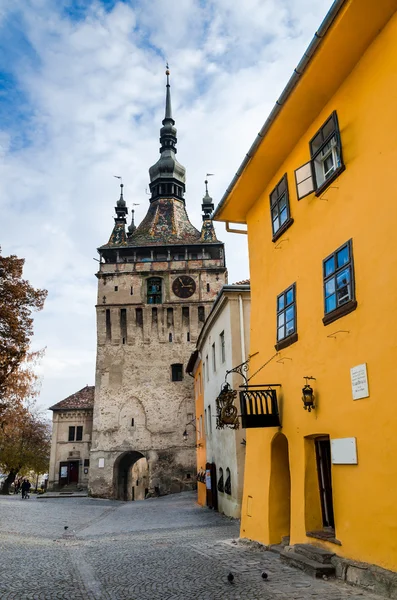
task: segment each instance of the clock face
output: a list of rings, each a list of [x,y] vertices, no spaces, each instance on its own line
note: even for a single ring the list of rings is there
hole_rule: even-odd
[[[188,298],[193,295],[196,289],[196,285],[194,280],[190,277],[185,275],[181,275],[174,280],[172,285],[172,289],[175,295],[180,298]]]

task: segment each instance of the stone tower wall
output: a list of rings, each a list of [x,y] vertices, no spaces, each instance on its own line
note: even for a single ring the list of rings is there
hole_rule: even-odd
[[[94,496],[115,497],[115,461],[125,452],[138,452],[147,458],[149,467],[149,490],[167,493],[191,488],[195,481],[195,432],[193,427],[187,427],[189,437],[187,442],[182,441],[186,424],[195,417],[193,381],[184,371],[195,345],[203,317],[207,315],[217,294],[226,281],[226,271],[221,262],[213,260],[204,268],[203,261],[174,261],[167,262],[102,264],[98,277],[97,334],[97,357],[93,430],[90,467],[90,491]],[[172,293],[172,283],[183,271],[196,281],[196,291],[188,300],[182,300]],[[162,277],[163,304],[147,304],[147,279],[153,276]],[[172,364],[183,364],[183,381],[172,381]]]

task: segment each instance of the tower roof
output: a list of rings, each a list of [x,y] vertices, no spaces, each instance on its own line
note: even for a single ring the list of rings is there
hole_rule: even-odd
[[[170,81],[169,77],[170,73],[167,63],[166,76],[166,91],[165,114],[160,131],[160,147],[159,151],[161,155],[159,159],[149,170],[150,179],[151,183],[161,180],[167,181],[174,180],[180,183],[184,186],[186,178],[186,172],[185,167],[180,164],[176,159],[177,130],[175,127],[175,122],[172,116]]]
[[[94,403],[95,386],[88,386],[87,386],[78,391],[61,401],[50,407],[49,410],[55,411],[68,410],[72,410],[93,409]]]
[[[203,199],[203,226],[201,231],[197,230],[190,221],[186,210],[184,198],[185,186],[185,169],[175,158],[177,141],[175,123],[172,114],[169,70],[167,64],[166,80],[165,114],[160,131],[160,159],[149,169],[151,194],[149,209],[143,221],[136,227],[134,221],[134,214],[132,210],[132,221],[126,234],[125,227],[128,210],[123,195],[123,188],[121,182],[121,195],[116,207],[116,213],[115,224],[108,243],[100,247],[99,250],[123,247],[134,247],[195,244],[200,245],[205,244],[218,243],[210,216],[213,208],[212,200],[209,195],[206,186],[206,195]]]

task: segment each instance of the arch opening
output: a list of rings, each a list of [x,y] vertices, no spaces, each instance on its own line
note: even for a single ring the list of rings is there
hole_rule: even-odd
[[[114,464],[113,482],[114,492],[114,498],[123,501],[140,500],[145,498],[148,488],[149,475],[148,470],[148,462],[145,456],[141,453],[137,451],[129,451],[121,454],[116,460]]]
[[[271,445],[271,469],[269,499],[269,536],[271,544],[279,544],[284,537],[289,537],[290,533],[290,503],[291,489],[289,459],[288,444],[288,440],[284,434],[278,433],[273,439]]]

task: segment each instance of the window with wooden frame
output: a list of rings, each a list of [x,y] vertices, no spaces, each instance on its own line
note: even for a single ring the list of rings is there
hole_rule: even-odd
[[[223,330],[220,334],[220,353],[221,363],[224,363],[225,361],[225,335]]]
[[[147,304],[162,304],[162,279],[157,277],[147,279]]]
[[[173,382],[178,382],[183,380],[183,365],[181,364],[172,364],[171,367],[171,378]]]
[[[279,350],[288,346],[297,341],[298,337],[297,333],[296,318],[296,285],[295,283],[277,296],[277,341],[275,348]]]
[[[316,133],[309,143],[311,160],[300,167],[295,171],[295,176],[298,200],[313,192],[320,195],[330,184],[345,168],[342,156],[342,149],[337,114],[335,110]]]
[[[324,314],[323,323],[326,325],[351,312],[356,309],[357,303],[355,297],[354,269],[352,247],[352,240],[350,240],[323,260],[323,278],[324,300]]]
[[[273,242],[277,240],[282,234],[293,222],[293,220],[290,216],[288,185],[287,175],[286,173],[270,194],[270,205],[272,225]]]

